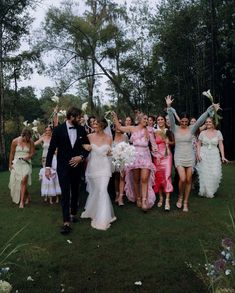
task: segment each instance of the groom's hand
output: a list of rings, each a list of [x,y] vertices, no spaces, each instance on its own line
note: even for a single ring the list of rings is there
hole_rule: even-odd
[[[74,156],[76,157],[72,157],[69,162],[69,165],[73,167],[75,167],[80,163],[83,161],[83,157],[81,156]]]

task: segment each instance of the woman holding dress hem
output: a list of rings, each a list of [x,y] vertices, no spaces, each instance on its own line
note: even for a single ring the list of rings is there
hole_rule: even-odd
[[[32,135],[30,130],[25,127],[22,131],[21,136],[16,138],[12,140],[9,158],[9,165],[10,175],[9,188],[11,193],[12,201],[17,204],[19,204],[19,208],[24,208],[25,204],[29,203],[30,199],[29,194],[27,190],[27,185],[31,185],[31,178],[32,170],[31,159],[35,152],[34,144],[31,138]]]

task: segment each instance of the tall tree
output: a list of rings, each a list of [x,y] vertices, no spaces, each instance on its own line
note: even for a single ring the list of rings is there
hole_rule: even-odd
[[[5,113],[4,102],[4,95],[6,84],[6,80],[5,71],[7,63],[8,56],[20,48],[20,43],[21,37],[29,33],[29,26],[32,20],[29,16],[29,8],[32,8],[35,2],[34,0],[15,0],[7,1],[1,0],[0,5],[1,8],[0,13],[0,146],[1,166],[4,167],[6,166],[6,159],[5,136],[4,113]]]
[[[86,2],[86,9],[83,15],[77,15],[74,11],[71,1],[67,1],[60,9],[52,8],[48,11],[45,24],[46,39],[51,41],[42,42],[47,50],[55,50],[63,54],[58,56],[58,63],[63,72],[67,70],[72,78],[72,82],[68,83],[68,87],[76,82],[85,80],[85,83],[90,106],[93,111],[95,103],[94,94],[94,88],[98,77],[104,75],[111,81],[119,92],[124,92],[117,80],[110,71],[108,59],[106,48],[113,40],[113,32],[116,28],[116,21],[120,18],[125,18],[125,11],[122,7],[109,0],[90,0]]]

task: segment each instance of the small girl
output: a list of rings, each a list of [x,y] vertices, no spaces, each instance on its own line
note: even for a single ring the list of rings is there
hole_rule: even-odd
[[[47,198],[49,197],[49,200],[50,204],[53,204],[53,197],[56,197],[56,203],[60,202],[59,201],[59,195],[61,195],[61,191],[56,170],[57,161],[56,159],[56,155],[54,155],[52,163],[51,172],[51,176],[50,180],[47,179],[45,175],[45,167],[41,168],[39,174],[39,180],[41,180],[41,196],[44,197],[44,202],[47,202]]]

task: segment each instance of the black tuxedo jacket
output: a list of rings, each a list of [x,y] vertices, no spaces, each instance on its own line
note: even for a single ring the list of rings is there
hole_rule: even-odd
[[[53,156],[57,148],[57,169],[58,173],[62,174],[66,174],[70,167],[69,162],[72,157],[82,155],[85,159],[88,155],[88,152],[81,146],[84,144],[89,144],[89,141],[87,137],[87,134],[84,127],[79,125],[77,127],[77,138],[73,147],[72,147],[67,129],[66,122],[58,126],[53,130],[52,137],[50,143],[46,160],[46,167],[51,167]],[[80,164],[74,168],[79,168],[81,164]]]

